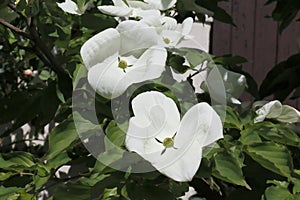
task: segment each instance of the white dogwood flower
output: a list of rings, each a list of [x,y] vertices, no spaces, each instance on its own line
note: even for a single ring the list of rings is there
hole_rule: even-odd
[[[275,119],[281,122],[288,123],[295,123],[300,122],[300,112],[296,109],[290,106],[286,105],[282,105],[280,101],[276,100],[270,102],[265,104],[260,108],[256,111],[257,116],[254,120],[255,123],[261,122],[265,120],[266,118],[269,119]],[[260,103],[256,103],[257,106]]]
[[[143,22],[149,25],[150,26],[156,27],[157,31],[160,36],[160,44],[166,47],[176,47],[179,43],[185,39],[191,38],[193,37],[189,36],[190,32],[191,32],[193,23],[193,19],[190,17],[186,19],[181,23],[183,24],[178,24],[176,20],[174,18],[163,16],[153,16],[140,20]]]
[[[202,156],[202,148],[213,143],[218,139],[223,138],[222,125],[220,118],[210,105],[206,103],[201,103],[194,105],[183,117],[180,121],[180,114],[176,105],[172,99],[159,92],[152,91],[143,93],[133,99],[132,105],[134,116],[130,119],[129,126],[126,137],[126,146],[129,151],[135,152],[151,163],[157,170],[169,177],[177,181],[183,182],[191,180],[199,168]]]
[[[168,24],[166,19],[164,24],[163,22],[163,27],[164,27],[161,35],[164,43],[167,47],[174,47],[178,45],[182,40],[187,39],[187,38],[191,31],[192,30],[193,20],[191,17],[189,17],[182,22],[182,24],[176,24],[176,26],[174,26],[175,24],[174,22],[169,23]],[[172,20],[168,20],[169,22]]]
[[[177,0],[143,0],[154,8],[162,11],[167,10],[171,8],[176,4]]]
[[[105,5],[96,7],[102,12],[102,13],[113,16],[120,17],[126,17],[141,18],[145,18],[154,16],[158,16],[160,15],[160,11],[156,9],[155,8],[155,7],[150,4],[140,1],[127,1],[127,3],[126,3],[122,0],[113,0],[113,5]]]
[[[90,7],[92,2],[94,1],[92,0],[90,1],[85,4],[84,4],[82,8],[79,8],[77,4],[71,0],[65,0],[65,2],[61,3],[57,3],[58,7],[60,7],[63,11],[71,14],[80,15],[84,14],[85,11]]]
[[[101,95],[107,98],[114,98],[121,95],[130,85],[148,80],[154,79],[160,77],[165,68],[167,54],[166,50],[162,47],[157,46],[158,36],[155,29],[137,21],[132,21],[130,20],[120,23],[116,29],[107,29],[89,39],[81,48],[81,55],[84,63],[88,70],[88,80],[91,86]]]

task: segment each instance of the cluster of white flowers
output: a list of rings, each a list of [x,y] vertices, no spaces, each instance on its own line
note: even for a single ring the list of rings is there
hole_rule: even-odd
[[[90,38],[81,48],[81,56],[88,71],[88,80],[90,84],[98,94],[110,99],[120,96],[127,90],[130,85],[148,80],[159,78],[165,69],[167,58],[167,47],[176,48],[181,41],[187,38],[192,28],[193,18],[186,18],[181,25],[173,18],[165,15],[164,11],[171,9],[175,6],[177,0],[146,0],[142,1],[128,0],[113,0],[114,5],[104,5],[97,7],[102,13],[116,17],[119,22],[118,27],[107,29]],[[220,118],[213,108],[206,103],[195,104],[180,121],[180,114],[174,101],[159,92],[152,91],[139,94],[132,102],[134,117],[130,118],[126,141],[126,146],[129,151],[135,152],[147,160],[160,172],[177,181],[187,181],[191,180],[199,168],[202,156],[202,148],[213,143],[223,137],[223,130]],[[77,7],[73,5],[74,10],[70,12],[63,8],[62,4],[58,4],[62,9],[72,14],[76,13]],[[70,4],[70,0],[65,1]]]

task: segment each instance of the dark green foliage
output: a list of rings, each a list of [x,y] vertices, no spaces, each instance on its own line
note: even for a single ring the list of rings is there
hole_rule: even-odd
[[[125,149],[125,131],[121,129],[119,122],[126,122],[128,116],[115,116],[111,109],[111,101],[97,95],[95,97],[86,79],[86,71],[79,54],[80,49],[84,42],[97,33],[111,27],[116,27],[117,23],[115,19],[99,12],[95,6],[103,4],[112,4],[107,0],[94,0],[94,7],[81,16],[67,14],[57,7],[56,1],[46,0],[19,0],[16,6],[9,0],[1,0],[0,6],[0,200],[33,200],[46,189],[50,194],[43,199],[62,200],[106,199],[149,200],[173,200],[185,194],[191,185],[198,194],[190,198],[195,200],[204,197],[210,200],[260,199],[265,200],[300,199],[300,170],[299,127],[268,121],[254,124],[255,111],[249,107],[240,106],[226,107],[226,114],[224,124],[224,139],[220,140],[213,148],[204,149],[205,154],[200,167],[193,180],[188,183],[177,183],[156,171],[138,174],[130,173],[134,166],[130,166],[122,171],[116,170],[99,161],[95,157],[104,159],[114,165],[123,164],[131,159],[139,162],[143,159],[135,154],[131,157],[122,153],[116,155],[111,153],[113,147],[108,145],[110,141],[116,148]],[[295,55],[274,67],[269,73],[258,92],[257,85],[251,75],[242,71],[242,65],[248,61],[239,56],[226,55],[221,57],[215,57],[196,49],[169,49],[168,66],[180,73],[184,73],[209,60],[229,70],[246,75],[247,81],[247,90],[256,100],[274,94],[276,99],[283,100],[293,92],[293,98],[299,98],[300,55]],[[215,20],[234,25],[233,19],[218,5],[223,0],[178,0],[176,17],[180,23],[188,16],[197,17],[200,21],[205,22],[205,15],[212,16]],[[273,18],[280,22],[281,31],[293,20],[299,9],[299,0],[271,0],[267,3],[277,2],[276,8],[273,12]],[[163,84],[150,83],[137,91],[139,92],[153,90],[159,91],[172,98],[179,105],[179,101],[171,90]],[[79,138],[88,138],[97,145],[96,156],[91,154]],[[180,94],[188,89],[184,86],[178,86],[174,80],[164,80]],[[199,94],[197,100],[210,102],[209,94]],[[180,100],[186,104],[182,111],[191,107],[190,102],[184,102],[188,97],[184,96]],[[66,173],[59,170],[61,166],[69,166],[70,170]],[[76,0],[79,6],[84,5],[88,0]],[[31,128],[27,132],[20,128],[26,124]],[[92,110],[95,110],[95,120],[89,117]],[[73,104],[77,97],[81,100],[81,104]],[[24,70],[31,70],[34,74],[26,74]],[[169,67],[165,73],[171,74]],[[145,166],[151,165],[144,161]],[[214,107],[217,111],[222,108]]]
[[[267,75],[260,88],[260,94],[261,98],[263,98],[273,94],[275,98],[282,101],[286,99],[292,92],[295,89],[300,86],[300,81],[299,77],[300,71],[300,54],[297,54],[292,56],[287,60],[282,62],[275,66]]]
[[[300,2],[297,0],[268,0],[266,4],[276,3],[276,6],[272,13],[272,18],[277,21],[280,22],[280,27],[279,27],[281,32],[286,28],[287,28],[289,24],[293,22],[295,20],[300,9]]]

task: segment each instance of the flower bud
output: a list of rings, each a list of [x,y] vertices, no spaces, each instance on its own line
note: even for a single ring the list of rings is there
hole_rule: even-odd
[[[23,74],[27,77],[31,77],[33,75],[33,71],[31,69],[27,69],[23,71]]]

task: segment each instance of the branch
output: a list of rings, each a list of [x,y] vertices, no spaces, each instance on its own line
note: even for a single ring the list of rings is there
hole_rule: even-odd
[[[27,22],[26,23],[30,33],[31,34],[25,33],[29,35],[31,40],[35,43],[36,47],[43,53],[49,62],[46,62],[50,64],[49,66],[54,72],[58,74],[58,73],[66,75],[68,75],[68,74],[61,66],[47,46],[41,38],[37,27],[34,24],[32,20],[32,18],[24,16],[23,14],[17,11],[15,4],[9,2],[8,7],[14,11]],[[41,58],[44,56],[41,56],[39,52],[37,52],[37,56]],[[42,59],[44,63],[45,63],[45,59]]]
[[[36,54],[39,59],[47,66],[51,66],[51,63],[46,59],[48,58],[45,58],[43,54],[38,50],[30,47],[26,47],[18,45],[20,46],[17,46],[21,49],[23,49],[29,52]]]
[[[28,18],[27,23],[29,30],[30,33],[33,38],[33,40],[35,44],[41,51],[49,61],[51,64],[51,66],[50,66],[53,70],[54,72],[64,74],[68,74],[61,66],[60,64],[52,53],[44,42],[41,38],[38,31],[37,27],[34,24],[31,18]]]
[[[29,34],[27,33],[20,29],[21,28],[16,27],[8,22],[1,18],[0,19],[0,24],[1,24],[7,28],[20,35],[28,39],[32,40],[34,38]]]

